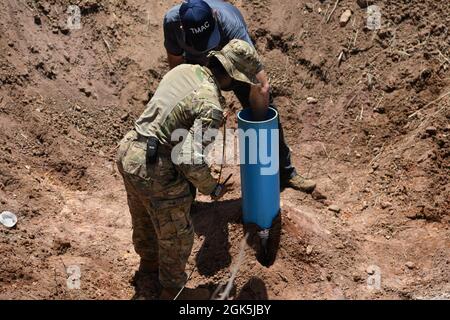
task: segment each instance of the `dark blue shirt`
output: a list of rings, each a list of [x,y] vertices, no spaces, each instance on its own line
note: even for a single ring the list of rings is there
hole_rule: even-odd
[[[217,12],[217,19],[221,36],[221,40],[220,47],[216,49],[219,50],[224,47],[227,43],[233,39],[241,39],[253,45],[252,41],[249,35],[247,26],[243,17],[239,10],[236,7],[229,3],[221,0],[205,0],[213,10]],[[183,33],[180,27],[180,21],[179,10],[181,5],[177,5],[170,9],[166,14],[164,20],[164,44],[167,51],[171,54],[179,56],[180,55],[184,55],[188,63],[195,63],[204,64],[206,61],[206,55],[199,53],[194,49],[190,47],[184,42]]]

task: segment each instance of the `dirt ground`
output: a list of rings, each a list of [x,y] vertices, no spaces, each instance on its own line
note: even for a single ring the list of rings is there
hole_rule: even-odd
[[[271,78],[273,90],[297,170],[318,182],[318,192],[308,195],[288,189],[281,194],[282,208],[279,247],[275,261],[267,266],[261,264],[256,256],[257,247],[253,238],[249,240],[244,261],[239,270],[232,295],[236,299],[450,299],[450,141],[450,6],[447,0],[395,0],[375,1],[382,13],[382,25],[378,31],[366,28],[367,12],[354,0],[341,0],[333,12],[335,0],[238,0],[232,2],[241,9]],[[131,0],[92,1],[88,0],[5,0],[0,2],[0,211],[8,210],[17,213],[19,223],[10,230],[0,224],[0,299],[111,299],[154,298],[158,289],[150,280],[146,285],[133,280],[139,259],[132,248],[130,219],[123,185],[114,163],[116,145],[142,111],[168,68],[165,58],[161,25],[164,12],[179,1]],[[244,232],[241,220],[239,166],[225,167],[225,174],[234,173],[235,188],[220,203],[212,204],[205,195],[198,197],[193,213],[196,237],[187,272],[198,266],[187,286],[216,286],[226,282],[237,259]],[[76,3],[81,9],[81,30],[67,29],[67,7]],[[80,289],[69,289],[67,268],[74,265],[81,267]],[[235,98],[228,95],[228,103],[233,115],[228,121],[227,127],[237,127],[235,115],[240,107]],[[354,12],[346,25],[340,25],[340,16],[347,8]],[[318,103],[307,103],[308,96],[315,98]]]

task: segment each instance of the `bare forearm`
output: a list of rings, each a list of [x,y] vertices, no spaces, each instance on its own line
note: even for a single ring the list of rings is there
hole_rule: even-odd
[[[269,106],[270,86],[266,75],[264,71],[262,71],[255,76],[260,83],[251,87],[249,100],[250,100],[250,105],[252,109],[253,116],[257,121],[264,120],[267,113],[267,110]]]

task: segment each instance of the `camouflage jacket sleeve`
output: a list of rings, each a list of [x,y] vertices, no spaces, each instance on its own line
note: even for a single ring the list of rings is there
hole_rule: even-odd
[[[214,142],[215,135],[222,125],[223,119],[223,112],[221,107],[209,102],[204,101],[199,104],[194,123],[185,139],[181,148],[181,152],[184,160],[178,166],[189,181],[203,194],[207,195],[211,194],[217,182],[211,174],[211,170],[206,162],[207,152],[205,152],[209,144]]]

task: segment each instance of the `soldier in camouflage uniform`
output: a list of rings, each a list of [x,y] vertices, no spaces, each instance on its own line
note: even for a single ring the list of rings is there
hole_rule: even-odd
[[[163,288],[161,298],[172,299],[186,282],[185,266],[191,251],[194,237],[190,211],[193,200],[190,182],[204,195],[213,195],[213,199],[219,199],[226,190],[225,186],[218,185],[204,161],[203,149],[210,141],[201,142],[200,153],[196,147],[193,136],[194,122],[200,119],[203,133],[209,129],[219,129],[223,120],[223,110],[221,90],[231,90],[237,81],[252,85],[256,83],[255,74],[261,70],[262,66],[254,48],[242,40],[233,40],[220,51],[211,53],[208,67],[197,65],[181,65],[171,70],[162,80],[157,90],[141,116],[135,123],[135,128],[126,134],[120,143],[117,159],[118,168],[124,180],[133,227],[133,243],[136,251],[141,257],[140,270],[144,272],[159,272],[159,279]],[[180,298],[209,298],[207,289],[184,289]],[[149,164],[147,152],[148,140],[156,138],[159,144],[157,155],[153,162]],[[185,129],[187,133],[182,142],[181,148],[177,148],[180,141],[172,141],[172,134],[178,129]],[[193,154],[196,160],[193,164],[179,161],[186,155]],[[219,186],[222,192],[216,192]]]

